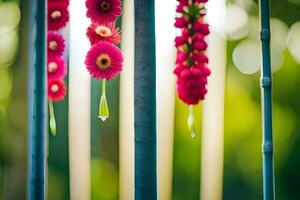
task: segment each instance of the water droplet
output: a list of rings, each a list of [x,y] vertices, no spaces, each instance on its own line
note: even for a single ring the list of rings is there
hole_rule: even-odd
[[[98,118],[99,118],[103,121],[104,121],[110,116],[98,116]]]
[[[196,134],[195,131],[192,131],[191,133],[191,137],[194,138],[195,138]]]
[[[99,118],[103,121],[105,121],[109,116],[109,110],[106,98],[106,80],[103,80],[102,83],[102,93],[100,101],[99,109],[99,113],[98,118]]]
[[[103,121],[105,121],[109,116],[109,109],[107,103],[106,97],[107,96],[103,95],[101,97],[99,109],[99,114],[98,118],[99,118]]]
[[[57,135],[56,134],[56,122],[54,112],[53,102],[50,100],[48,101],[49,111],[49,118],[50,116],[49,121],[50,131],[53,136]]]
[[[194,120],[193,107],[191,104],[189,107],[189,115],[187,120],[188,128],[191,134],[191,136],[193,139],[196,135],[195,127],[194,124]]]
[[[105,95],[102,95],[101,97],[99,110],[99,114],[98,118],[99,118],[103,121],[105,121],[109,116],[109,112],[107,102]]]

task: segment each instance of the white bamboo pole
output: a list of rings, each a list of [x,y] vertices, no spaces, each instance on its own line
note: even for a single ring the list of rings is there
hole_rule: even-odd
[[[85,0],[71,0],[70,5],[70,36],[69,85],[69,146],[70,168],[70,196],[71,200],[90,200],[91,197],[90,192],[90,131],[90,98],[91,94],[90,77],[85,68],[84,63],[85,55],[89,48],[89,44],[85,35],[86,28],[89,24],[89,22],[85,15]]]
[[[210,60],[209,66],[211,67],[212,73],[209,78],[208,89],[208,93],[205,101],[203,105],[203,122],[202,145],[201,178],[201,193],[200,200],[222,200],[223,172],[223,163],[224,115],[224,99],[225,79],[226,57],[226,40],[224,36],[225,12],[225,0],[210,0],[207,5],[207,18],[210,25],[211,33],[208,39],[209,46],[208,53]]]
[[[121,45],[122,51],[124,55],[124,66],[123,70],[121,74],[120,83],[120,113],[119,150],[119,170],[120,174],[119,179],[120,187],[119,192],[120,200],[125,200],[134,199],[134,0],[124,0],[123,3],[122,28],[121,26],[122,34],[122,40]]]
[[[176,6],[177,2],[173,0],[156,0],[155,4],[156,30],[156,72],[157,81],[156,79],[157,91],[157,136],[158,182],[158,199],[167,200],[172,200],[172,186],[173,164],[173,151],[174,121],[175,99],[175,78],[173,74],[174,64],[176,52],[174,45],[174,41],[176,30],[174,27],[174,19]]]

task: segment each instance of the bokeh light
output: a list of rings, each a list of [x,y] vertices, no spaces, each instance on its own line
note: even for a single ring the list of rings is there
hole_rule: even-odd
[[[226,16],[226,30],[228,37],[228,39],[233,40],[237,40],[246,37],[248,33],[248,15],[246,11],[242,8],[238,6],[231,4],[230,3],[227,7]],[[238,16],[240,17],[235,17]]]
[[[247,40],[249,39],[242,41],[235,47],[235,48],[233,52],[232,57],[234,63],[237,68],[240,71],[245,74],[252,74],[256,72],[260,69],[261,64],[260,45],[258,41],[252,40]]]
[[[1,69],[0,67],[0,101],[5,99],[10,95],[12,88],[12,79],[11,75],[8,71],[7,69]]]
[[[299,21],[292,25],[292,27],[290,29],[288,36],[288,48],[293,57],[297,63],[300,63],[300,23]]]
[[[3,27],[0,27],[0,67],[5,66],[7,66],[7,63],[11,62],[14,58],[18,49],[18,36],[15,30],[13,28],[12,30],[8,28],[10,27],[5,26],[1,26]]]
[[[18,4],[14,2],[6,2],[1,4],[0,5],[0,27],[5,26],[7,26],[11,29],[15,28],[19,23],[20,22],[21,14],[20,9]]]
[[[272,18],[270,19],[271,33],[271,47],[274,48],[279,48],[283,50],[287,47],[287,38],[289,29],[287,25],[281,20],[277,18]]]

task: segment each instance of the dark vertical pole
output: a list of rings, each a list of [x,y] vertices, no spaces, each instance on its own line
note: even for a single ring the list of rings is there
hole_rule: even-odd
[[[261,32],[262,54],[261,85],[262,93],[262,106],[263,110],[262,114],[263,122],[263,142],[262,146],[263,158],[263,184],[264,200],[271,200],[275,199],[274,184],[274,178],[273,155],[273,147],[272,124],[272,79],[270,57],[270,4],[269,0],[260,0],[260,6],[261,28]]]
[[[46,134],[47,130],[46,126],[47,120],[47,107],[46,84],[46,10],[46,0],[29,0],[29,11],[30,15],[29,22],[30,37],[29,42],[29,112],[29,145],[28,158],[29,162],[28,167],[28,200],[41,200],[45,199],[45,188],[46,166]]]
[[[135,200],[153,200],[157,199],[157,169],[156,165],[157,161],[156,154],[156,80],[155,76],[156,72],[155,45],[155,25],[154,4],[154,0],[135,0],[134,4],[135,8],[135,64],[134,87],[135,91],[134,94],[135,112],[134,110],[135,118]]]

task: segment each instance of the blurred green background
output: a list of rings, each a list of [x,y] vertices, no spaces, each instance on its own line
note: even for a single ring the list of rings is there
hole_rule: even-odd
[[[245,200],[262,199],[261,139],[261,126],[259,72],[260,62],[259,29],[258,6],[257,1],[249,0],[228,0],[227,5],[227,17],[226,21],[227,41],[227,63],[225,93],[225,119],[223,199],[230,200],[241,199]],[[273,75],[274,124],[276,195],[278,199],[295,200],[300,198],[299,182],[300,178],[299,168],[300,164],[300,103],[300,0],[271,0],[272,55]],[[3,61],[3,49],[6,47],[3,42],[10,33],[5,32],[3,21],[0,20],[0,199],[25,199],[26,187],[27,154],[27,58],[28,36],[30,32],[27,25],[28,21],[28,9],[27,0],[23,0],[20,5],[21,11],[21,22],[13,28],[17,36],[11,44],[17,44],[18,50],[8,61]],[[118,171],[119,166],[118,147],[118,80],[108,83],[108,99],[111,105],[111,117],[104,126],[92,120],[92,137],[91,141],[92,167],[92,200],[109,200],[118,199]],[[201,104],[196,109],[196,126],[198,134],[196,138],[192,138],[188,133],[185,120],[188,114],[186,106],[176,99],[174,147],[173,176],[173,200],[190,200],[199,199],[201,148]],[[55,105],[59,128],[57,137],[49,136],[49,180],[48,187],[49,199],[69,199],[69,176],[67,122],[67,97],[64,101]],[[99,82],[92,82],[92,105],[96,107],[99,97]],[[7,1],[0,0],[0,18],[4,15],[2,7]]]

